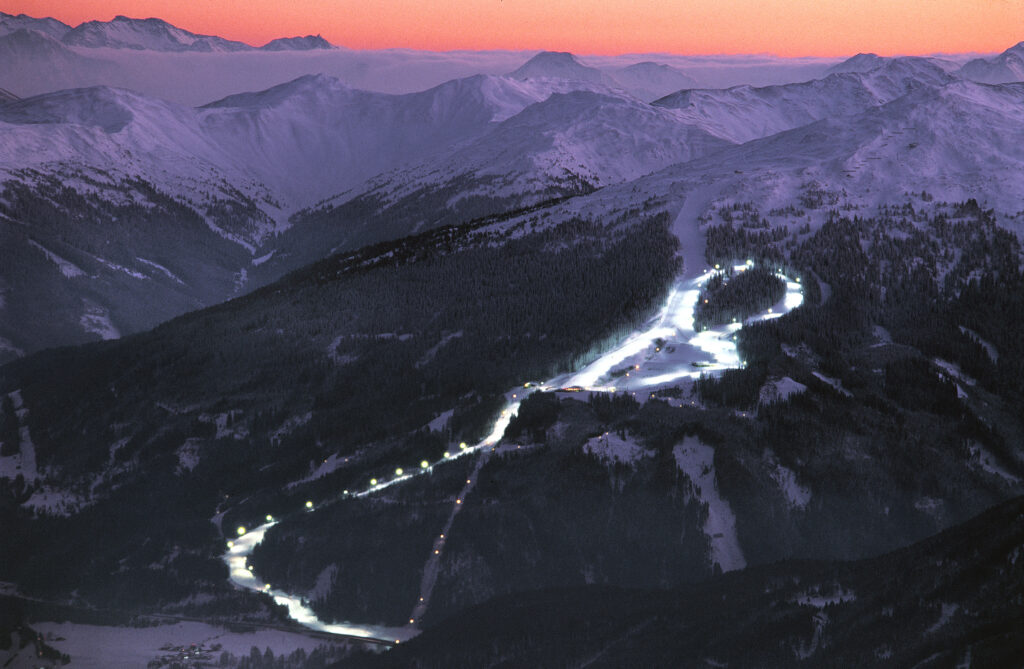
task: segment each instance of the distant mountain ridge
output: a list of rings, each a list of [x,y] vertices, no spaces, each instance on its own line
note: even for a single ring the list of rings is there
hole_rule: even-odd
[[[319,35],[309,35],[302,37],[279,38],[272,40],[259,49],[269,51],[295,51],[325,49],[329,49],[336,48],[325,39]]]
[[[677,69],[667,65],[650,61],[646,61],[614,69],[604,70],[586,65],[573,54],[566,52],[543,51],[535,55],[520,67],[507,75],[516,80],[553,79],[584,82],[594,85],[623,90],[644,101],[648,102],[680,89],[696,86],[696,80]]]
[[[259,50],[274,51],[294,51],[335,48],[319,35],[314,36],[278,38],[261,47],[255,47],[245,43],[216,36],[198,34],[175,26],[159,18],[138,19],[120,15],[109,21],[87,21],[74,28],[52,18],[37,19],[23,14],[15,16],[0,12],[0,35],[5,35],[22,29],[36,31],[70,46],[90,48],[107,48],[175,52],[229,52]]]
[[[12,15],[0,12],[0,34],[7,34],[22,29],[34,30],[44,34],[54,39],[59,40],[73,28],[53,18],[35,18],[24,14]]]

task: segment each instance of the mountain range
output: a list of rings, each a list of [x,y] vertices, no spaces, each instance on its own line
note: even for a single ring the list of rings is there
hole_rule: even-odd
[[[452,81],[422,92],[397,96],[356,90],[329,76],[309,75],[264,91],[233,95],[195,109],[108,87],[75,89],[9,102],[0,109],[6,149],[0,160],[6,189],[17,188],[19,201],[5,208],[13,247],[26,264],[31,290],[16,289],[12,274],[2,277],[9,307],[26,316],[2,327],[8,354],[146,328],[188,308],[214,303],[319,259],[326,250],[340,251],[434,227],[597,191],[570,206],[574,210],[647,200],[676,201],[681,183],[699,184],[713,174],[722,193],[730,190],[782,206],[808,188],[834,193],[837,204],[862,208],[927,189],[951,200],[978,196],[1010,214],[1021,193],[1014,178],[1022,158],[1013,150],[1022,90],[1015,84],[992,86],[961,81],[944,64],[930,59],[857,56],[822,79],[780,86],[682,90],[648,105],[622,90],[610,74],[586,66],[570,54],[541,53],[507,76],[478,76]],[[32,212],[54,179],[81,197],[148,205],[139,211],[149,232],[110,235],[102,250]],[[174,233],[170,247],[153,205],[158,200],[201,223],[188,234]],[[51,334],[18,332],[19,324],[39,323],[36,310],[67,289],[78,296],[51,313]],[[63,46],[41,33],[18,28],[4,39],[25,39],[60,50]],[[666,70],[645,65],[634,70],[664,75]],[[216,248],[216,260],[195,250]]]
[[[962,65],[946,58],[855,56],[803,82],[712,88],[653,56],[634,62],[553,52],[494,57],[494,68],[403,94],[364,90],[317,69],[323,58],[369,58],[311,37],[278,39],[261,48],[184,31],[157,19],[90,22],[74,28],[53,20],[1,15],[0,58],[69,85],[34,95],[0,89],[0,517],[0,583],[14,610],[66,611],[80,623],[158,615],[281,627],[290,617],[266,591],[287,593],[323,623],[344,621],[386,645],[401,628],[402,645],[378,656],[337,648],[343,666],[677,665],[683,656],[702,666],[999,664],[1019,655],[1020,494],[1024,493],[1024,212],[1024,82],[1014,81],[1020,47]],[[125,73],[129,55],[140,78],[169,62],[220,63],[243,77],[253,59],[298,68],[297,75],[239,92],[236,81],[194,105],[102,81]],[[0,614],[0,660],[13,663],[27,632],[25,615]],[[238,569],[265,589],[237,588],[224,553],[258,526],[261,538]],[[580,369],[608,362],[596,385],[576,381]],[[248,667],[270,662],[257,654],[220,663]],[[708,355],[729,369],[708,372]],[[280,666],[317,666],[300,657]]]
[[[261,47],[253,47],[247,44],[215,36],[201,35],[179,28],[157,18],[137,19],[119,15],[109,21],[89,21],[73,27],[51,18],[38,19],[22,14],[16,16],[0,12],[0,36],[23,30],[36,31],[70,46],[176,52],[190,51],[207,52],[242,51],[256,49],[272,51],[334,48],[320,36],[312,36],[275,39]]]

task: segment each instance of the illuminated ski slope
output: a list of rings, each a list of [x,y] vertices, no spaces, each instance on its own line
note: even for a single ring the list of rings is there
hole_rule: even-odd
[[[418,468],[396,468],[394,476],[387,479],[372,479],[368,489],[345,491],[336,500],[306,501],[306,511],[313,511],[317,506],[349,497],[365,497],[410,480],[447,461],[478,453],[488,454],[500,440],[523,399],[536,390],[547,391],[569,388],[592,392],[649,391],[658,386],[673,384],[684,378],[698,378],[700,374],[744,366],[733,338],[744,323],[733,323],[697,332],[694,325],[694,313],[701,289],[711,277],[723,270],[711,269],[694,278],[682,278],[674,285],[664,305],[645,327],[627,337],[623,342],[588,365],[581,371],[561,376],[544,383],[515,389],[506,394],[506,404],[489,435],[475,445],[463,444],[433,464],[423,460]],[[284,592],[259,579],[248,562],[253,550],[262,540],[267,530],[279,521],[267,515],[266,523],[254,528],[237,528],[238,537],[228,542],[224,559],[229,568],[231,580],[240,587],[270,594],[278,604],[287,606],[291,617],[304,626],[319,631],[396,643],[409,639],[419,633],[416,622],[426,609],[432,589],[432,579],[425,580],[408,625],[398,628],[348,623],[335,624],[321,621],[299,595]],[[804,303],[800,279],[787,278],[780,270],[776,275],[786,281],[785,297],[769,309],[747,319],[747,323],[779,317]],[[470,478],[462,494],[455,500],[452,515],[428,557],[428,569],[439,562],[451,521],[475,482]],[[734,272],[743,272],[754,264],[750,262],[733,267]]]

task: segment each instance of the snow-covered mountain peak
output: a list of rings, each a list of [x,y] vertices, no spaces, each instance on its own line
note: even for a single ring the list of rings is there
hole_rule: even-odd
[[[159,18],[135,19],[120,15],[108,22],[96,21],[85,22],[63,35],[63,41],[68,45],[87,47],[104,47],[162,51],[234,51],[252,49],[249,45],[214,36],[198,35],[174,26]]]
[[[54,39],[61,39],[72,27],[52,18],[45,18],[39,19],[22,14],[16,16],[0,12],[0,35],[8,34],[21,29],[27,29],[42,33]]]
[[[697,87],[697,82],[694,78],[671,66],[650,61],[645,61],[611,71],[611,75],[620,86],[638,98],[645,101],[652,101],[679,90]]]
[[[5,62],[10,62],[13,58],[28,59],[45,59],[50,57],[67,55],[69,51],[63,44],[44,32],[29,28],[18,28],[7,33],[0,35],[0,56],[5,56]]]
[[[867,72],[875,69],[880,66],[885,59],[873,53],[859,53],[833,66],[826,70],[826,74],[841,73],[851,73]]]
[[[324,49],[334,49],[335,47],[319,34],[275,39],[260,47],[261,50],[268,51],[302,51]]]
[[[567,52],[560,52],[544,51],[534,56],[523,65],[508,75],[516,79],[534,79],[545,78],[574,80],[605,84],[612,84],[609,77],[600,70],[583,64],[572,54]]]

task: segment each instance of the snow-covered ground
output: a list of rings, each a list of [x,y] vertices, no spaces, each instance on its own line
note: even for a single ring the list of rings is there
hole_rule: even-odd
[[[19,445],[19,452],[10,456],[0,456],[0,478],[14,479],[19,475],[23,477],[25,481],[31,483],[37,480],[39,476],[36,460],[35,447],[32,440],[29,428],[25,422],[29,410],[25,407],[21,391],[15,390],[8,394],[19,423],[18,433]]]
[[[770,380],[761,388],[759,396],[759,405],[767,405],[784,401],[791,396],[805,392],[807,387],[787,376],[778,379]]]
[[[811,373],[819,380],[835,389],[836,391],[845,396],[852,397],[852,393],[843,387],[841,381],[833,377],[827,376],[819,372],[815,371]]]
[[[250,632],[239,632],[199,622],[179,622],[175,624],[146,627],[117,627],[67,623],[40,622],[31,624],[33,628],[44,636],[46,643],[60,651],[71,655],[71,667],[85,669],[102,669],[146,667],[149,662],[168,655],[168,647],[188,647],[192,644],[203,645],[208,649],[216,643],[220,648],[213,653],[213,662],[218,662],[220,653],[227,651],[237,657],[248,657],[252,648],[256,646],[261,652],[270,647],[276,655],[288,654],[300,648],[309,652],[317,647],[329,642],[299,634],[267,629]]]
[[[699,492],[700,500],[708,506],[708,516],[703,529],[711,541],[711,561],[721,567],[722,571],[730,571],[744,568],[746,564],[739,542],[736,527],[736,518],[727,501],[719,495],[714,466],[714,449],[704,444],[696,437],[686,437],[673,451],[677,465],[690,479]]]
[[[998,351],[995,346],[980,336],[979,334],[972,330],[961,325],[959,328],[961,332],[968,335],[983,347],[993,363],[998,363],[999,357]]]
[[[339,623],[327,623],[318,619],[310,607],[304,603],[303,597],[287,593],[259,580],[248,564],[253,548],[261,542],[267,530],[278,523],[274,519],[262,525],[249,529],[236,538],[229,542],[225,557],[232,582],[243,588],[270,594],[278,604],[286,606],[290,617],[304,626],[312,630],[354,637],[399,641],[409,639],[415,634],[416,630],[404,627],[397,628]]]
[[[709,328],[697,333],[694,326],[694,312],[701,288],[719,270],[709,269],[692,278],[680,279],[673,287],[665,304],[656,317],[643,329],[627,337],[617,348],[603,355],[579,372],[564,375],[543,384],[542,388],[580,387],[585,389],[644,390],[649,391],[661,386],[673,385],[683,379],[694,379],[705,373],[740,367],[744,364],[739,355],[733,336],[744,324],[735,323]],[[779,317],[803,303],[803,291],[799,281],[780,275],[788,282],[785,297],[777,304],[761,313],[747,319],[747,323]],[[752,265],[735,266],[734,271],[744,271]]]
[[[977,443],[972,443],[969,447],[972,459],[972,464],[976,464],[984,471],[1001,477],[1010,483],[1015,484],[1020,483],[1020,478],[1012,474],[999,464],[998,460],[987,450],[981,445]]]
[[[85,272],[79,267],[67,260],[50,251],[34,240],[30,240],[29,244],[36,248],[44,254],[48,260],[52,262],[66,278],[72,278],[84,276]]]
[[[793,508],[800,509],[806,508],[811,499],[811,490],[798,482],[795,472],[780,463],[776,462],[774,468],[769,471],[770,476],[779,486],[787,501]]]
[[[120,338],[120,332],[114,324],[112,323],[109,310],[105,307],[92,303],[85,303],[84,312],[80,319],[80,324],[85,331],[91,333],[99,335],[104,340],[108,340]]]
[[[655,451],[645,448],[631,439],[622,437],[616,433],[606,432],[590,439],[583,445],[583,451],[596,457],[603,462],[610,464],[634,464],[643,458],[653,456]]]

